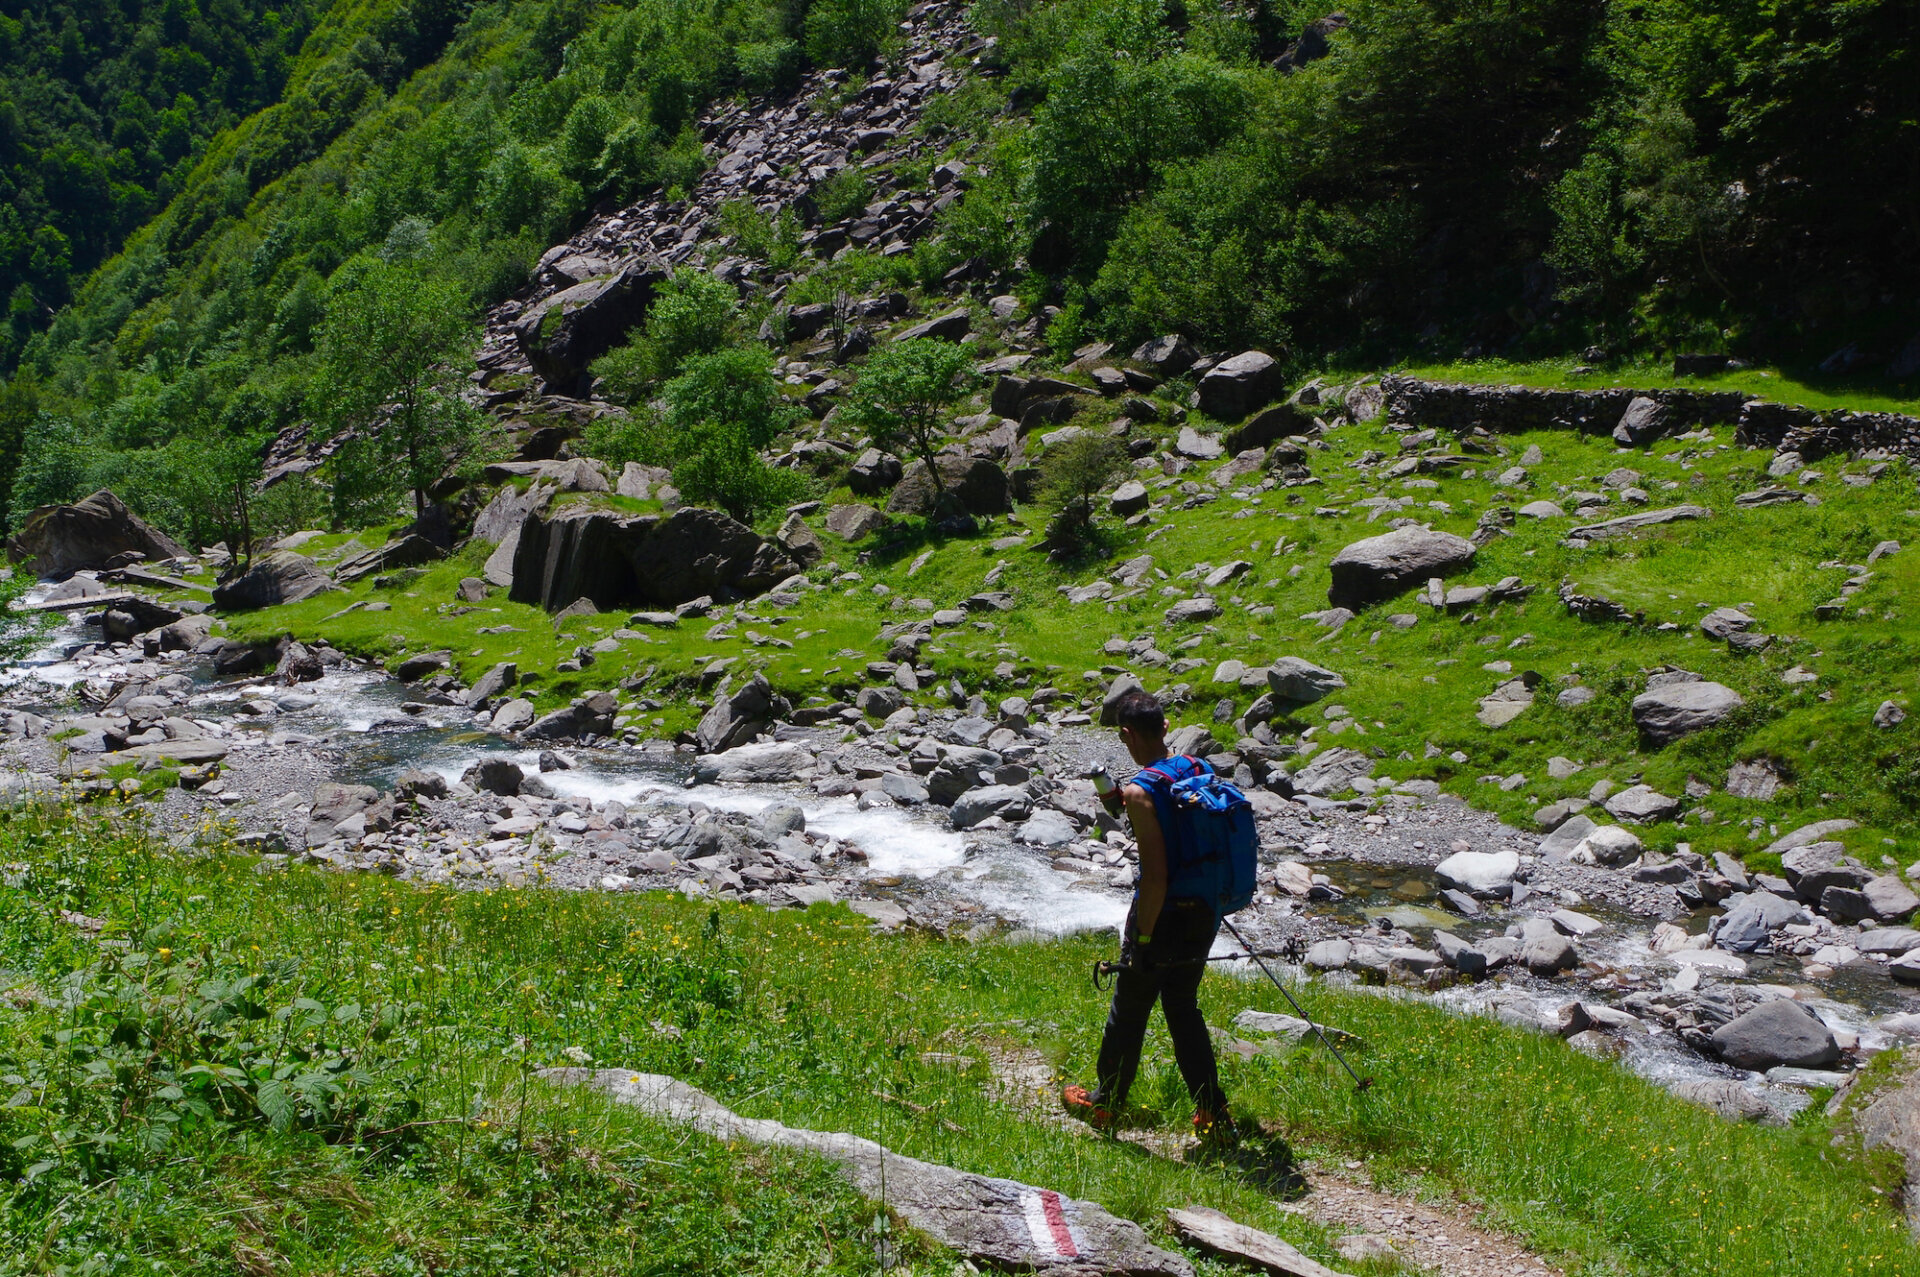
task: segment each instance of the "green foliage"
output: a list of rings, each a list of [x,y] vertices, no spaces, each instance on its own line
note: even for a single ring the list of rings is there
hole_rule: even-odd
[[[647,408],[637,407],[626,413],[610,413],[597,418],[585,428],[581,442],[585,455],[605,462],[617,473],[628,461],[653,466],[670,466],[674,458],[674,440],[661,421]]]
[[[72,422],[41,413],[28,433],[11,489],[8,521],[16,528],[35,507],[74,500],[90,491],[96,472],[93,457]]]
[[[738,337],[740,321],[739,298],[733,287],[700,270],[681,270],[663,284],[648,311],[644,327],[634,339],[597,360],[591,368],[595,376],[605,379],[607,395],[617,402],[638,403],[654,385],[678,374],[684,361],[693,356],[714,353]]]
[[[13,8],[18,16],[0,15],[0,293],[18,304],[0,323],[0,370],[11,366],[26,338],[71,298],[70,286],[118,249],[123,239],[179,191],[212,137],[278,99],[296,53],[325,5],[302,0],[244,0],[208,6],[150,3],[103,6],[51,0]]]
[[[688,431],[703,422],[722,422],[738,428],[753,448],[765,448],[800,415],[781,393],[774,371],[772,355],[763,346],[731,346],[709,354],[692,355],[681,362],[681,373],[664,384],[661,395],[667,405],[666,422],[677,431]]]
[[[803,499],[809,492],[808,480],[800,471],[771,467],[763,458],[745,427],[736,422],[700,423],[687,428],[679,438],[680,459],[673,471],[674,482],[685,500],[714,504],[739,521],[751,525],[768,512]]]
[[[850,165],[835,172],[813,188],[812,198],[821,220],[829,224],[846,220],[860,213],[872,199],[871,181],[861,168]]]
[[[928,464],[937,494],[944,489],[933,456],[944,440],[944,413],[965,391],[972,374],[972,356],[967,347],[935,339],[919,338],[885,345],[870,356],[844,402],[840,416],[851,427],[866,431],[881,448],[920,458]]]
[[[411,264],[375,260],[356,261],[333,291],[318,347],[322,370],[314,405],[339,429],[354,432],[333,460],[337,515],[347,521],[377,510],[393,493],[411,492],[416,513],[425,510],[427,489],[474,448],[479,414],[458,395],[475,336],[458,285],[428,274]]]
[[[804,26],[807,55],[817,64],[852,68],[865,66],[897,42],[896,25],[904,9],[898,0],[812,0],[807,11]]]

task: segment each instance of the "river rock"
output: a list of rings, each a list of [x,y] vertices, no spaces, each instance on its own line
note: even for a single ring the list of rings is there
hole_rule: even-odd
[[[1489,898],[1504,898],[1509,894],[1520,865],[1518,853],[1510,850],[1493,852],[1458,852],[1442,860],[1434,869],[1435,877],[1443,885],[1466,891],[1475,896]]]
[[[733,693],[719,696],[697,726],[695,734],[698,747],[703,754],[723,753],[747,742],[766,729],[772,719],[773,691],[763,674],[756,674],[750,682]]]
[[[1792,923],[1803,923],[1810,920],[1806,910],[1772,892],[1761,890],[1740,895],[1718,920],[1714,932],[1714,942],[1720,948],[1737,953],[1752,952],[1768,941],[1771,932]]]
[[[696,777],[704,783],[772,784],[794,781],[814,764],[813,755],[805,746],[794,742],[768,742],[743,744],[717,753],[701,754],[696,761]]]
[[[618,699],[610,692],[598,691],[577,699],[565,708],[553,711],[536,719],[523,730],[526,738],[551,740],[610,734],[613,729],[613,718]]]
[[[971,789],[954,800],[951,813],[951,826],[957,830],[967,829],[990,817],[998,816],[1009,821],[1025,820],[1031,810],[1031,797],[1024,788],[997,784]]]
[[[1018,829],[1015,834],[1016,840],[1026,844],[1047,848],[1057,847],[1073,842],[1078,836],[1078,832],[1071,819],[1062,812],[1049,808],[1042,808],[1035,811]]]
[[[215,607],[222,610],[248,610],[302,601],[332,587],[331,578],[310,559],[290,551],[280,551],[254,563],[245,573],[221,583],[213,591],[212,600]]]
[[[1877,877],[1868,882],[1863,889],[1870,916],[1881,925],[1905,922],[1920,906],[1920,897],[1897,875],[1888,874]]]
[[[104,488],[71,505],[42,505],[29,513],[7,545],[13,559],[27,560],[35,576],[64,578],[81,569],[105,567],[109,561],[127,554],[137,554],[152,562],[186,556],[187,550],[131,512],[114,493]]]
[[[698,1090],[669,1077],[620,1069],[563,1068],[545,1070],[541,1075],[556,1084],[586,1086],[662,1120],[687,1124],[716,1140],[784,1148],[837,1162],[857,1190],[945,1248],[989,1268],[1064,1273],[1122,1273],[1137,1277],[1193,1277],[1187,1259],[1154,1247],[1137,1224],[1111,1215],[1097,1205],[1010,1180],[987,1177],[895,1154],[873,1141],[851,1135],[795,1129],[771,1120],[743,1119]]]
[[[1563,971],[1574,970],[1579,964],[1577,951],[1571,939],[1558,933],[1536,935],[1523,940],[1518,960],[1535,976],[1549,977]]]
[[[1696,681],[1671,684],[1650,690],[1635,698],[1631,706],[1632,717],[1647,743],[1654,748],[1660,748],[1687,735],[1717,725],[1744,704],[1744,699],[1730,688],[1715,682]]]
[[[517,698],[507,702],[496,710],[490,721],[491,730],[498,733],[512,733],[522,731],[535,720],[535,708],[532,701],[524,698]]]
[[[1345,968],[1353,957],[1353,944],[1344,938],[1335,938],[1316,942],[1308,947],[1304,959],[1304,964],[1318,970],[1340,970]]]
[[[502,757],[488,757],[475,762],[461,776],[462,783],[478,792],[484,792],[504,796],[512,796],[520,794],[525,775],[521,767],[509,759]]]
[[[1477,550],[1468,539],[1425,527],[1408,526],[1346,545],[1331,561],[1332,582],[1327,596],[1334,607],[1356,608],[1393,597],[1432,578],[1447,576],[1472,565]]]
[[[1350,788],[1356,778],[1371,775],[1375,763],[1369,756],[1354,750],[1336,747],[1317,754],[1303,767],[1289,777],[1295,792],[1318,797],[1327,797]]]
[[[1763,1003],[1717,1028],[1710,1037],[1714,1048],[1728,1063],[1758,1072],[1781,1065],[1800,1068],[1822,1068],[1837,1062],[1843,1053],[1830,1029],[1802,1005],[1792,999],[1780,998]]]

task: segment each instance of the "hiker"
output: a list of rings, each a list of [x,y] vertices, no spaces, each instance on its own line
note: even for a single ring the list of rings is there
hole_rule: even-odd
[[[1116,815],[1124,803],[1139,851],[1139,874],[1135,895],[1124,926],[1121,963],[1099,1052],[1094,1092],[1073,1084],[1062,1091],[1066,1112],[1104,1130],[1113,1126],[1135,1077],[1153,1004],[1160,1001],[1179,1069],[1195,1104],[1194,1126],[1205,1144],[1232,1144],[1238,1137],[1227,1111],[1209,1031],[1197,1003],[1197,992],[1221,918],[1212,900],[1182,893],[1179,882],[1170,883],[1169,864],[1181,862],[1181,836],[1191,837],[1191,823],[1174,810],[1170,792],[1174,783],[1194,775],[1213,775],[1207,763],[1192,757],[1168,758],[1165,715],[1156,697],[1136,690],[1118,701],[1117,721],[1122,742],[1142,771],[1130,782],[1100,795],[1108,810]],[[1169,832],[1177,845],[1168,847]]]

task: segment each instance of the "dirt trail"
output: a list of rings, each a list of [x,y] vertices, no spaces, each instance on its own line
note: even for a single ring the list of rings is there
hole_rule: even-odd
[[[1350,1262],[1391,1255],[1412,1267],[1444,1277],[1561,1277],[1561,1271],[1509,1238],[1480,1226],[1478,1209],[1464,1203],[1420,1201],[1413,1194],[1395,1195],[1364,1183],[1364,1164],[1356,1161],[1342,1164],[1302,1163],[1299,1167],[1308,1189],[1304,1196],[1279,1206],[1343,1235],[1337,1245]],[[1062,1114],[1057,1096],[1062,1082],[1039,1049],[1003,1042],[981,1043],[991,1069],[990,1095],[1026,1116],[1082,1138],[1099,1138],[1096,1132]],[[1123,1130],[1116,1136],[1169,1160],[1184,1161],[1197,1149],[1197,1140],[1183,1133],[1151,1128]]]

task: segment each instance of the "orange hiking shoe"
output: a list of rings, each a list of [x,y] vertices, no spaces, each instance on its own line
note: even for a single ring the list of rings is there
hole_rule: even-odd
[[[1224,1109],[1217,1112],[1197,1109],[1192,1120],[1193,1127],[1203,1149],[1213,1151],[1224,1151],[1238,1147],[1240,1140],[1239,1133],[1229,1114]]]
[[[1097,1103],[1091,1093],[1084,1087],[1077,1084],[1069,1084],[1063,1088],[1062,1095],[1063,1108],[1068,1115],[1086,1123],[1095,1129],[1103,1132],[1112,1130],[1115,1125],[1114,1115],[1106,1108]]]

